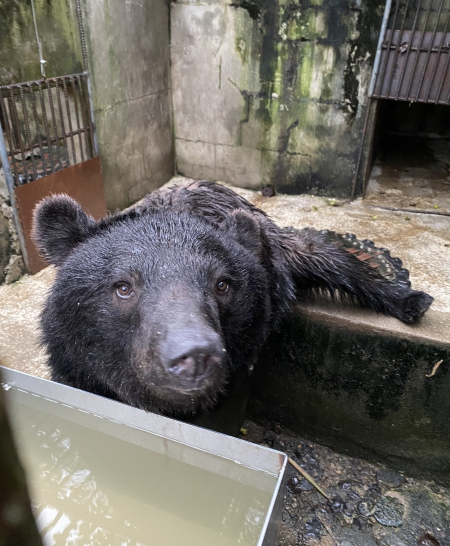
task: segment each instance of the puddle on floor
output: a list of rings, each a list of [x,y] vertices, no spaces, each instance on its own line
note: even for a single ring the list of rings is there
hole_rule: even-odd
[[[450,138],[428,137],[415,137],[392,134],[384,134],[383,139],[383,148],[377,158],[373,167],[367,189],[365,204],[386,206],[416,210],[421,210],[450,213]]]

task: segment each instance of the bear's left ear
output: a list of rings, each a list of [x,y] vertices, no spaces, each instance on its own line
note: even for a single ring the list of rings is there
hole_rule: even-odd
[[[261,259],[263,253],[261,237],[261,229],[258,221],[254,218],[252,214],[242,209],[238,209],[233,211],[227,219],[226,226],[236,239],[242,246]]]
[[[97,223],[93,218],[85,214],[80,205],[64,193],[43,199],[35,208],[33,214],[33,220],[32,237],[35,244],[42,257],[52,264],[59,266],[66,260],[75,247],[93,235],[96,231]]]

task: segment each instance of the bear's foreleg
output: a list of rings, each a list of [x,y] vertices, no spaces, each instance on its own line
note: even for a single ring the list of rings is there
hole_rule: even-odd
[[[339,295],[358,302],[377,311],[397,318],[406,323],[411,323],[420,318],[429,308],[434,298],[423,292],[413,290],[405,285],[394,284],[378,274],[376,270],[344,250],[332,244],[325,243],[317,232],[298,235],[287,234],[282,246],[282,253],[289,269],[299,295],[303,291],[328,293],[332,297]]]

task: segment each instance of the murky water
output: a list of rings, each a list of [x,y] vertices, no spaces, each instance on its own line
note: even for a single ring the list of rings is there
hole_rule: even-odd
[[[96,416],[11,388],[7,394],[19,451],[28,474],[36,520],[46,546],[141,546],[148,545],[169,546],[255,545],[267,512],[276,478],[202,452]],[[157,451],[176,454],[177,459]]]

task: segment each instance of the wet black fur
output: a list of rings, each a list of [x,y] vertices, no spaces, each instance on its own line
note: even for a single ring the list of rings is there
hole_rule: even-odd
[[[152,193],[140,205],[125,213],[119,213],[97,222],[85,215],[77,204],[66,196],[55,196],[40,203],[35,211],[34,236],[37,246],[49,262],[59,266],[57,277],[41,317],[43,345],[47,348],[53,379],[149,410],[176,414],[194,412],[211,406],[225,387],[229,371],[239,366],[252,366],[268,334],[302,294],[319,292],[346,297],[410,324],[421,317],[434,300],[427,294],[388,282],[373,269],[333,244],[326,244],[319,232],[289,233],[276,226],[264,213],[224,186],[205,181]],[[182,393],[161,366],[159,346],[167,331],[186,320],[206,324],[220,334],[227,352],[227,360],[199,392]],[[134,301],[125,303],[115,297],[114,286],[124,279],[134,286]],[[214,292],[215,283],[221,278],[227,279],[231,288],[225,298]]]

